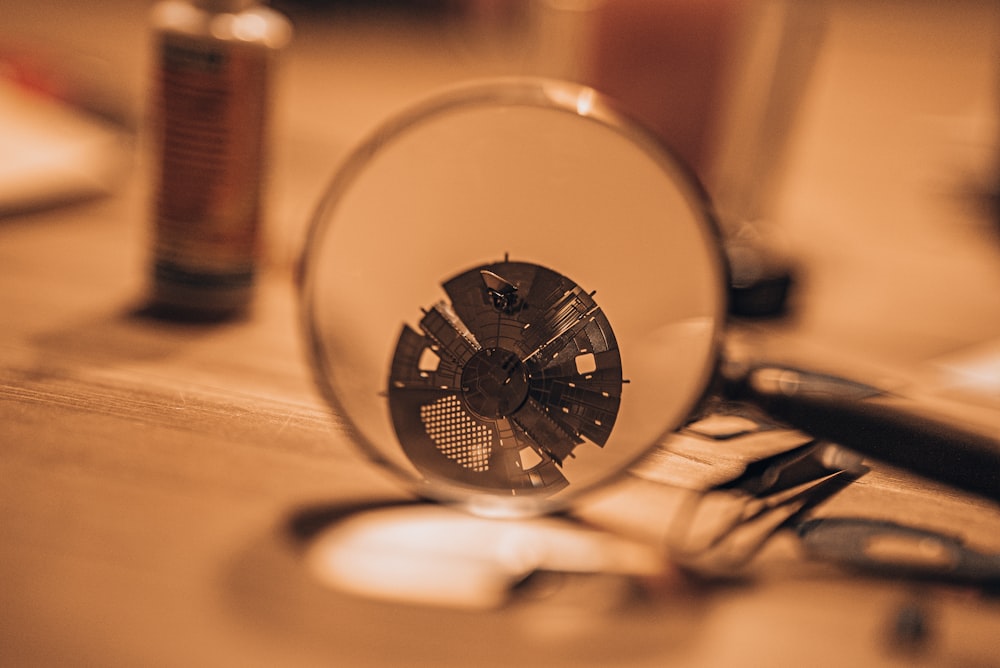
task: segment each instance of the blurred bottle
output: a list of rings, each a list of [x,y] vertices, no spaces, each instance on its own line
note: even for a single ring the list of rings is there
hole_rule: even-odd
[[[152,20],[155,37],[153,112],[153,141],[156,153],[152,263],[151,307],[158,313],[185,318],[218,319],[244,314],[251,304],[257,266],[270,87],[275,54],[289,42],[292,30],[286,17],[254,0],[164,0],[153,7]]]
[[[737,316],[770,316],[784,313],[795,269],[781,236],[768,218],[790,132],[825,29],[825,2],[820,0],[531,0],[537,73],[580,81],[610,96],[664,140],[703,183],[713,200],[731,267],[730,310]]]

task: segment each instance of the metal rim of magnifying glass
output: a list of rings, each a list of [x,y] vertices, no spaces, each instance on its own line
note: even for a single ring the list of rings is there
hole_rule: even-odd
[[[446,493],[426,481],[414,481],[412,474],[384,456],[352,420],[329,380],[332,371],[315,318],[315,273],[310,259],[311,249],[318,248],[329,226],[323,224],[335,211],[339,202],[375,156],[412,130],[451,111],[489,106],[530,107],[559,111],[594,122],[624,138],[654,161],[690,201],[691,209],[700,213],[701,231],[710,239],[705,248],[712,252],[717,270],[716,301],[708,356],[698,392],[694,394],[682,415],[690,415],[704,400],[717,376],[727,309],[729,268],[725,256],[722,237],[709,197],[694,173],[664,142],[634,118],[620,110],[614,101],[592,88],[567,81],[532,77],[497,77],[461,83],[436,92],[415,103],[383,122],[353,149],[341,163],[310,218],[309,227],[295,273],[299,296],[299,318],[314,380],[327,404],[343,419],[346,435],[373,461],[389,470],[413,492],[432,501],[458,504],[479,515],[497,517],[522,517],[549,513],[566,507],[569,502],[618,478],[681,424],[668,425],[660,436],[637,453],[630,465],[597,481],[560,494],[558,499],[541,494],[507,497],[470,489],[463,493],[458,485]]]

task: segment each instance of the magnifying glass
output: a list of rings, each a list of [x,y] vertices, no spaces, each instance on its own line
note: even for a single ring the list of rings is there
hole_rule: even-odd
[[[946,462],[968,449],[987,473],[972,481],[962,472],[960,484],[999,496],[1000,449],[995,440],[910,421],[911,413],[858,412],[860,397],[827,380],[789,370],[720,364],[728,283],[722,246],[708,202],[696,180],[662,143],[589,87],[542,79],[501,79],[462,85],[431,97],[387,121],[350,154],[336,174],[314,216],[302,264],[302,314],[313,371],[320,389],[365,452],[421,495],[489,516],[525,516],[550,512],[621,474],[693,414],[707,393],[720,387],[765,406],[797,427],[821,437],[832,431],[841,444],[909,463],[910,449],[930,444],[916,459]],[[901,441],[886,450],[883,438]]]

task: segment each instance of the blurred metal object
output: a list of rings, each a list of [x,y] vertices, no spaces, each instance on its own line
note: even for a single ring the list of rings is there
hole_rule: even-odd
[[[928,403],[837,376],[778,365],[733,363],[724,366],[725,393],[733,398],[753,403],[775,418],[815,436],[837,442],[849,448],[923,476],[996,501],[1000,501],[1000,441],[995,424],[974,424],[967,419],[945,413]]]
[[[830,517],[804,521],[796,530],[809,557],[829,560],[854,569],[880,574],[969,584],[1000,585],[1000,554],[979,552],[965,545],[959,537],[946,535],[936,531],[877,519],[854,517]]]
[[[738,575],[777,530],[805,511],[841,489],[864,472],[860,459],[839,454],[843,450],[832,444],[814,442],[755,463],[736,479],[689,498],[689,504],[678,513],[669,530],[668,541],[672,558],[686,570],[703,577],[729,577]]]

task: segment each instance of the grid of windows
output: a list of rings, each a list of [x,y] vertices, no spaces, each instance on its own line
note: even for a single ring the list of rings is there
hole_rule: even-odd
[[[427,434],[433,441],[440,452],[465,468],[481,472],[488,471],[493,438],[493,429],[480,423],[469,416],[460,399],[456,396],[448,396],[420,407],[420,416]]]

